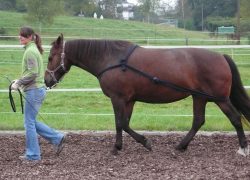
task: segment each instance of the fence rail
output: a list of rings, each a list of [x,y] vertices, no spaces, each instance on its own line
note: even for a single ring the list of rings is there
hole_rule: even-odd
[[[149,48],[169,49],[176,48],[197,48],[212,49],[217,50],[222,49],[230,49],[230,51],[229,55],[233,57],[233,59],[235,55],[248,56],[250,56],[250,45],[166,45],[162,46],[158,45],[158,46],[153,45],[155,46],[145,45],[147,46],[142,46],[140,47]],[[6,45],[0,44],[0,52],[9,52],[18,51],[22,51],[23,46],[21,45]],[[45,50],[45,52],[48,52],[51,47],[50,45],[43,45],[43,47]],[[238,52],[240,48],[241,49],[248,52],[241,53],[237,53],[235,52],[236,50],[234,49],[237,49]]]
[[[141,47],[150,48],[163,48],[161,49],[168,48],[197,48],[214,49],[245,49],[250,48],[250,45],[184,45],[176,46],[178,45],[172,46],[173,45],[165,46],[152,46],[146,45],[148,46],[143,46]],[[0,48],[3,49],[7,48],[8,49],[20,49],[24,47],[21,45],[1,45],[0,43]],[[43,45],[43,48],[48,49],[52,48],[51,47],[50,45]]]

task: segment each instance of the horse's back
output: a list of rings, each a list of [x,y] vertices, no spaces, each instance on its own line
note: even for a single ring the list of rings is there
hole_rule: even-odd
[[[223,55],[215,52],[204,49],[194,48],[177,48],[175,49],[141,49],[145,53],[137,52],[138,54],[134,56],[134,60],[130,59],[129,63],[136,65],[136,63],[143,67],[145,63],[146,64],[150,65],[147,70],[148,71],[158,75],[160,77],[165,78],[168,80],[176,82],[180,81],[187,86],[191,88],[199,88],[199,84],[205,86],[206,82],[209,86],[216,81],[223,81],[220,83],[227,81],[230,85],[231,79],[231,71],[229,66]]]

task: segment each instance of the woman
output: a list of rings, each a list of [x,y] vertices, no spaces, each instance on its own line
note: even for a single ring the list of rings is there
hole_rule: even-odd
[[[19,35],[20,44],[24,45],[25,51],[23,56],[22,65],[22,75],[20,79],[13,81],[11,88],[12,90],[16,90],[20,88],[24,91],[26,102],[25,101],[24,120],[24,126],[26,134],[26,146],[25,155],[20,157],[20,159],[25,160],[41,160],[41,155],[38,137],[37,133],[51,143],[56,146],[56,152],[58,156],[62,149],[65,138],[64,134],[57,132],[43,123],[36,120],[37,115],[46,94],[46,90],[44,86],[44,77],[43,61],[42,56],[43,50],[41,44],[41,39],[39,35],[35,33],[33,29],[29,27],[21,27]]]

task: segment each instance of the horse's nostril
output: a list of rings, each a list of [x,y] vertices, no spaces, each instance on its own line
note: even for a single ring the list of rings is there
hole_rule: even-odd
[[[45,77],[44,82],[46,86],[47,87],[51,87],[50,84],[51,80],[50,82],[47,77],[46,79]]]

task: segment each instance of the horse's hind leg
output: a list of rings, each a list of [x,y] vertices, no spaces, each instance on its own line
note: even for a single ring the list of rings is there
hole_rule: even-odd
[[[249,154],[249,152],[247,142],[243,128],[241,121],[241,117],[240,113],[236,110],[230,101],[229,99],[228,101],[224,102],[218,102],[216,103],[227,117],[228,117],[231,123],[234,127],[236,130],[239,141],[240,147],[239,151],[238,151],[240,154],[245,156]],[[243,152],[240,152],[241,151]]]
[[[122,148],[122,130],[123,130],[133,137],[136,141],[144,145],[147,149],[151,150],[151,145],[150,143],[144,136],[137,133],[130,128],[129,125],[130,120],[135,102],[125,102],[124,100],[115,98],[113,98],[111,99],[115,115],[116,135],[116,141],[114,147],[112,151],[113,154],[117,154],[119,149],[120,151]]]
[[[190,142],[193,138],[202,125],[204,124],[205,120],[205,109],[207,101],[204,99],[198,98],[193,96],[193,122],[192,127],[188,133],[176,148],[178,150],[182,151],[186,150],[186,149]]]

